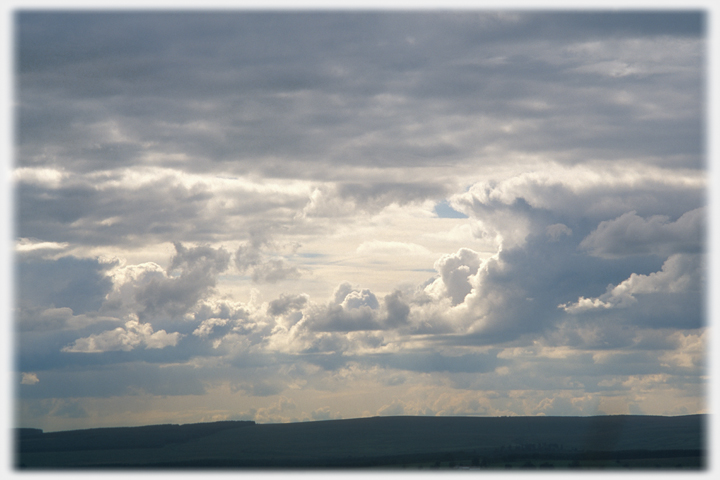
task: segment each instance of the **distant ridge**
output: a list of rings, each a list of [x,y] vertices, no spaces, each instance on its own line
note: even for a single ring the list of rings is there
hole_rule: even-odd
[[[160,447],[172,443],[180,443],[216,433],[227,429],[244,427],[254,425],[255,421],[220,421],[216,422],[186,424],[182,425],[172,424],[166,424],[131,427],[107,427],[43,433],[43,430],[22,428],[16,430],[20,444],[20,452],[61,451],[119,449]]]
[[[17,429],[17,465],[23,468],[347,468],[368,466],[415,465],[421,469],[424,462],[436,467],[464,462],[471,468],[473,460],[508,464],[521,458],[561,468],[581,459],[611,462],[630,461],[679,459],[675,465],[701,467],[705,460],[707,414],[670,417],[654,416],[619,415],[583,417],[432,417],[409,416],[377,417],[278,424],[257,424],[251,421],[229,421],[180,425],[156,425],[137,427],[101,428],[44,433],[36,429]]]

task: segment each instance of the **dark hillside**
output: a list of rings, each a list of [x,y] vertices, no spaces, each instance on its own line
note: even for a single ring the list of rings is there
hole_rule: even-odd
[[[254,425],[254,421],[227,421],[222,422],[176,425],[159,425],[135,427],[104,428],[44,433],[38,429],[18,429],[18,438],[21,452],[98,450],[161,447],[167,444],[184,442],[219,432],[226,429]]]
[[[634,459],[679,458],[673,465],[693,464],[699,466],[704,458],[706,415],[675,417],[629,416],[562,417],[380,417],[281,424],[255,424],[251,422],[223,422],[187,425],[163,425],[128,428],[106,428],[41,434],[36,431],[22,431],[18,437],[19,464],[29,468],[122,467],[146,468],[221,467],[285,468],[350,467],[405,465],[456,466],[460,464],[480,466],[481,462],[512,465],[518,462],[551,465],[550,461],[568,466],[574,461],[585,460],[625,462]]]

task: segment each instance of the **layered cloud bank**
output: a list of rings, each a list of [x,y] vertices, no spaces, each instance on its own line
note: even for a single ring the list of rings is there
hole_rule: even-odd
[[[96,426],[239,419],[268,422],[382,415],[583,415],[603,413],[681,414],[705,411],[707,215],[703,135],[704,16],[693,13],[302,13],[153,13],[23,13],[16,16],[18,55],[16,197],[16,299],[18,423],[52,430]]]

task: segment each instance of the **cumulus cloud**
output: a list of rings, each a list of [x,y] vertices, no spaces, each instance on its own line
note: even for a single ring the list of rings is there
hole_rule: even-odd
[[[640,291],[657,294],[665,290],[675,295],[676,306],[665,311],[657,325],[697,326],[702,314],[699,308],[689,306],[702,303],[700,256],[695,254],[703,249],[704,207],[678,213],[678,220],[671,222],[669,216],[656,213],[667,209],[677,211],[677,206],[666,209],[666,201],[659,198],[661,190],[683,191],[693,182],[686,178],[665,180],[650,172],[644,180],[630,174],[611,185],[612,179],[587,166],[524,173],[496,181],[479,182],[452,198],[453,207],[466,213],[475,221],[475,235],[479,238],[494,237],[499,251],[493,256],[480,255],[467,249],[441,257],[434,266],[440,275],[423,290],[437,300],[449,297],[453,308],[444,312],[428,306],[419,307],[410,315],[418,326],[430,323],[476,339],[508,339],[547,330],[563,321],[556,306],[567,307],[566,312],[576,312],[584,308],[601,308],[635,302]],[[648,323],[652,315],[650,305],[670,302],[668,296],[664,302],[648,301],[627,322]],[[603,279],[612,280],[605,296],[590,298],[581,291],[596,291],[607,286]],[[628,210],[634,206],[650,213],[647,220]],[[626,198],[627,204],[614,203],[615,194]],[[571,292],[577,292],[578,303],[569,302]],[[570,172],[583,170],[586,176],[574,177]],[[633,284],[631,295],[623,278]],[[684,206],[693,205],[687,196]],[[648,197],[653,199],[652,209],[647,202]],[[663,267],[661,258],[669,258]],[[662,272],[651,273],[661,266]]]
[[[579,247],[588,251],[594,255],[610,257],[624,256],[635,254],[649,254],[668,255],[672,253],[695,253],[702,250],[704,244],[706,208],[699,208],[685,213],[673,223],[667,215],[655,215],[648,218],[643,218],[637,215],[635,211],[628,212],[615,219],[601,222],[595,230],[580,243]]]
[[[317,306],[308,310],[306,323],[312,330],[328,332],[337,331],[375,330],[382,328],[377,320],[379,304],[375,295],[368,289],[356,290],[348,283],[342,283],[336,289],[333,295],[333,300],[325,306]]]
[[[409,324],[410,307],[402,292],[398,290],[384,296],[381,303],[375,294],[368,289],[355,289],[350,283],[344,282],[336,287],[331,300],[325,305],[309,304],[296,319],[302,318],[300,328],[307,328],[313,332],[353,332],[391,330],[401,328]],[[278,299],[284,301],[288,299]]]
[[[467,248],[462,248],[457,253],[442,256],[435,264],[435,268],[440,274],[441,278],[432,285],[426,288],[426,290],[434,290],[436,285],[442,284],[446,295],[452,299],[452,304],[456,305],[463,302],[465,298],[472,290],[471,279],[478,271],[481,261],[477,253]]]
[[[346,294],[340,304],[345,309],[356,309],[367,308],[375,310],[380,306],[375,295],[368,289],[357,290],[353,289]]]
[[[218,330],[224,331],[225,334],[227,331],[227,329],[222,329],[229,323],[228,319],[211,318],[205,320],[193,331],[193,335],[206,338],[213,334],[217,334]]]
[[[227,269],[231,255],[222,248],[215,249],[207,246],[187,247],[179,243],[175,243],[176,252],[166,272],[160,266],[152,262],[136,265],[120,267],[110,274],[114,284],[113,291],[108,294],[107,300],[103,306],[103,310],[109,312],[135,312],[142,318],[165,315],[176,318],[181,317],[212,291],[216,284],[218,275]]]
[[[299,295],[290,295],[282,294],[279,298],[270,302],[268,306],[268,313],[274,316],[281,315],[287,313],[288,311],[300,309],[305,306],[308,300],[308,296],[303,294]]]
[[[160,349],[170,346],[176,346],[182,335],[176,332],[168,334],[165,330],[153,331],[151,324],[141,324],[135,319],[131,319],[122,327],[84,338],[77,339],[74,343],[63,348],[63,352],[84,353],[98,353],[110,351],[130,351],[142,345],[147,349]]]
[[[495,255],[482,260],[474,252],[467,250],[443,257],[435,264],[440,276],[424,287],[423,294],[429,295],[426,301],[421,294],[411,300],[410,322],[417,332],[454,333],[461,336],[447,341],[487,343],[530,335],[548,335],[563,322],[563,313],[577,313],[585,309],[629,306],[641,299],[641,306],[622,323],[649,324],[655,319],[656,327],[672,325],[689,328],[701,322],[703,256],[691,254],[675,254],[662,264],[652,257],[637,256],[632,260],[607,259],[575,253],[579,238],[563,234],[557,238],[547,236],[547,230],[540,223],[537,234],[529,236],[524,245],[502,250]],[[583,292],[607,289],[607,293],[598,297],[588,298]],[[450,299],[449,304],[442,308],[443,298]],[[665,294],[660,302],[655,296]]]
[[[521,173],[475,183],[465,192],[451,197],[452,207],[479,220],[489,235],[499,234],[505,241],[506,246],[522,245],[527,234],[538,233],[538,227],[547,228],[550,224],[563,223],[573,231],[575,226],[568,223],[571,219],[576,221],[582,218],[590,221],[601,222],[633,211],[639,216],[673,215],[677,218],[689,214],[677,228],[684,227],[695,233],[702,216],[706,179],[702,171],[684,170],[670,176],[665,169],[637,164],[611,165],[582,164],[571,166],[549,164],[540,169],[531,168]],[[669,218],[657,217],[654,223],[667,223]],[[552,221],[565,217],[565,222]]]
[[[390,328],[398,328],[408,323],[408,317],[411,309],[404,299],[401,291],[397,290],[384,297],[384,302],[387,313],[387,317],[385,321],[386,326]]]
[[[24,385],[33,385],[38,384],[39,380],[36,373],[30,372],[22,372],[21,384]]]
[[[672,293],[695,293],[700,290],[704,276],[702,262],[704,257],[700,255],[674,254],[665,261],[660,271],[645,275],[639,275],[634,273],[627,279],[615,286],[608,286],[606,293],[598,297],[592,298],[580,297],[576,303],[561,304],[557,307],[569,313],[581,313],[585,311],[599,309],[626,308],[633,306],[638,302],[638,297],[644,294]]]

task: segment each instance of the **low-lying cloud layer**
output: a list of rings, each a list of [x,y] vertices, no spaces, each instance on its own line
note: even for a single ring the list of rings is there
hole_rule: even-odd
[[[17,418],[20,425],[49,429],[248,418],[264,423],[377,415],[587,415],[601,413],[681,414],[706,411],[706,177],[703,138],[704,15],[696,13],[463,12],[249,13],[19,12],[16,17],[17,52],[16,267]]]

